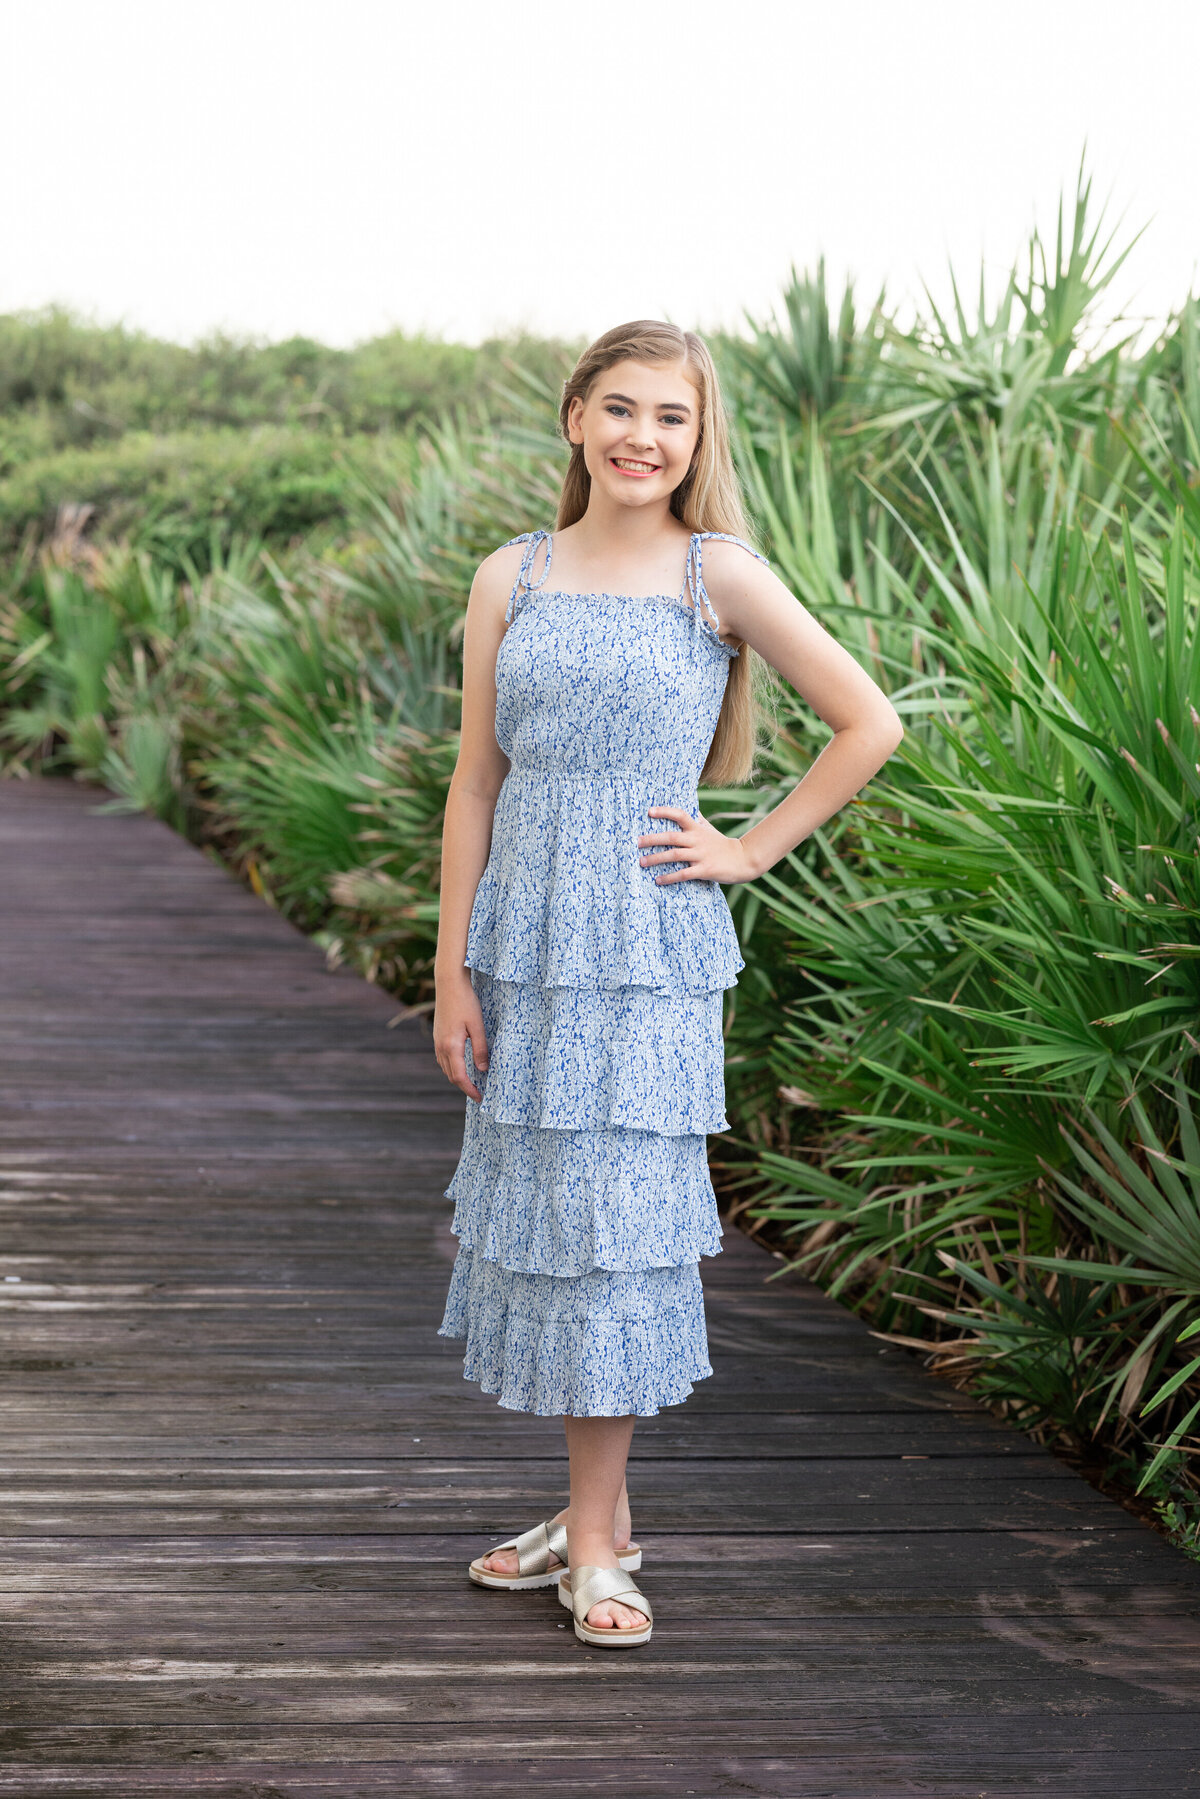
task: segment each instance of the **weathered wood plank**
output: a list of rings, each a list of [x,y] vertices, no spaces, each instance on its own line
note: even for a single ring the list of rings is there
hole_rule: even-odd
[[[527,1625],[502,1655],[479,1652],[459,1662],[399,1651],[385,1660],[280,1662],[275,1676],[261,1659],[240,1662],[214,1658],[88,1658],[57,1678],[51,1666],[37,1682],[16,1683],[5,1699],[5,1725],[13,1729],[65,1716],[78,1725],[175,1729],[199,1716],[234,1733],[248,1725],[376,1722],[475,1725],[474,1741],[483,1744],[496,1724],[498,1683],[520,1684],[521,1704],[511,1701],[507,1715],[553,1721],[561,1751],[603,1726],[629,1730],[639,1721],[661,1742],[663,1723],[710,1722],[715,1704],[728,1703],[723,1662],[694,1657],[646,1669],[640,1681],[592,1673],[596,1663],[576,1658],[569,1625],[560,1632],[562,1651],[554,1668],[521,1653]],[[1042,1676],[1029,1663],[1019,1676],[979,1669],[928,1676],[915,1657],[879,1683],[880,1654],[853,1671],[836,1666],[826,1677],[821,1660],[801,1657],[795,1663],[781,1650],[775,1668],[750,1663],[739,1696],[735,1741],[751,1741],[781,1722],[815,1725],[833,1715],[934,1720],[965,1709],[990,1720],[998,1741],[1012,1718],[1044,1705],[1083,1718],[1132,1700],[1125,1682],[1070,1665]],[[1142,1692],[1143,1710],[1169,1704],[1195,1710],[1193,1687]]]
[[[1075,1531],[843,1534],[758,1536],[733,1533],[642,1532],[639,1538],[656,1565],[685,1572],[703,1564],[706,1581],[745,1583],[748,1605],[768,1582],[803,1611],[831,1597],[850,1612],[902,1602],[907,1608],[939,1603],[948,1595],[1036,1594],[1104,1590],[1130,1582],[1179,1593],[1192,1605],[1200,1598],[1193,1570],[1181,1557],[1162,1558],[1162,1545],[1143,1527],[1116,1511],[1116,1525],[1085,1534]],[[448,1595],[479,1542],[478,1533],[309,1536],[298,1533],[208,1537],[176,1532],[160,1535],[10,1537],[0,1568],[0,1591],[144,1588],[148,1591],[364,1591],[375,1581],[382,1593],[419,1575]],[[468,1585],[462,1589],[476,1606],[493,1598]]]
[[[790,1756],[730,1756],[727,1739],[739,1721],[724,1720],[724,1739],[708,1730],[680,1742],[658,1740],[620,1762],[579,1755],[577,1746],[544,1746],[539,1731],[531,1751],[529,1736],[513,1741],[470,1729],[410,1752],[407,1740],[419,1727],[390,1732],[385,1725],[354,1761],[323,1767],[318,1748],[334,1749],[343,1732],[317,1744],[309,1734],[296,1746],[310,1757],[303,1763],[272,1739],[257,1739],[258,1762],[241,1775],[210,1764],[211,1751],[201,1731],[187,1733],[196,1745],[173,1767],[151,1752],[146,1765],[98,1769],[84,1776],[70,1763],[51,1768],[29,1764],[0,1779],[0,1793],[20,1794],[20,1799],[51,1799],[51,1795],[136,1795],[138,1799],[166,1799],[185,1789],[217,1799],[380,1799],[380,1795],[427,1795],[446,1790],[517,1796],[545,1790],[634,1795],[636,1799],[678,1799],[682,1795],[759,1795],[766,1799],[797,1799],[798,1793],[826,1799],[909,1799],[915,1793],[988,1799],[1043,1799],[1048,1792],[1085,1791],[1099,1799],[1144,1799],[1153,1789],[1143,1783],[1158,1778],[1183,1795],[1193,1789],[1195,1753],[1138,1741],[1074,1754],[1053,1740],[1031,1746],[1021,1757],[1040,1755],[1044,1773],[1033,1785],[1011,1755],[1000,1752],[981,1777],[977,1750],[888,1743],[874,1751],[853,1742],[832,1750],[812,1744],[811,1733],[799,1730]],[[126,1732],[139,1749],[158,1733]]]
[[[14,1468],[52,1454],[82,1462],[116,1458],[123,1464],[167,1459],[173,1464],[203,1460],[219,1452],[226,1466],[243,1459],[276,1459],[281,1452],[311,1460],[382,1454],[413,1460],[464,1458],[484,1451],[494,1436],[494,1420],[481,1413],[448,1419],[432,1398],[422,1410],[408,1407],[407,1418],[419,1435],[405,1442],[387,1417],[310,1400],[303,1430],[296,1425],[293,1412],[229,1413],[201,1396],[155,1410],[149,1393],[140,1405],[135,1397],[106,1405],[104,1427],[97,1429],[94,1409],[55,1404],[53,1430],[46,1426],[44,1401],[34,1396],[0,1405],[6,1462]],[[1028,1446],[1017,1433],[976,1427],[958,1417],[930,1418],[917,1425],[907,1416],[710,1412],[704,1426],[708,1458],[875,1458],[881,1453],[942,1459],[983,1456],[1011,1464],[1028,1456]],[[531,1419],[515,1413],[505,1424],[505,1450],[511,1456],[561,1456],[562,1435],[556,1421]],[[692,1430],[647,1419],[634,1440],[634,1459],[688,1457],[695,1446]],[[193,1415],[186,1431],[182,1424],[182,1410]]]
[[[219,1798],[544,1793],[829,1795],[829,1799],[1060,1794],[1119,1799],[1200,1789],[1200,1571],[1059,1463],[795,1277],[732,1228],[705,1274],[715,1378],[635,1433],[630,1485],[659,1625],[648,1648],[623,1658],[577,1645],[553,1594],[483,1594],[463,1579],[469,1555],[563,1502],[561,1425],[506,1412],[461,1379],[460,1349],[434,1335],[455,1246],[442,1190],[454,1168],[465,1103],[436,1069],[423,1020],[395,1026],[396,1002],[340,970],[216,866],[153,821],[96,815],[94,797],[64,782],[0,787],[0,1423],[6,1451],[0,1473],[0,1795],[148,1796],[196,1790]],[[605,1723],[618,1747],[595,1749]]]

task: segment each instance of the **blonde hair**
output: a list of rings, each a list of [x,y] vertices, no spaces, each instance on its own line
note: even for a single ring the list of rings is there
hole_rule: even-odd
[[[637,320],[608,329],[585,350],[563,385],[559,428],[568,441],[568,415],[573,398],[585,402],[598,375],[625,359],[650,364],[683,361],[700,399],[700,430],[689,471],[670,497],[670,510],[690,531],[719,531],[751,541],[741,491],[730,448],[729,432],[717,372],[707,346],[699,335],[662,321]],[[700,777],[702,786],[740,785],[750,777],[757,745],[759,719],[758,690],[763,680],[753,650],[739,640],[739,656],[730,659],[728,681],[711,746]],[[580,444],[572,444],[557,507],[556,530],[563,530],[585,516],[592,484]]]

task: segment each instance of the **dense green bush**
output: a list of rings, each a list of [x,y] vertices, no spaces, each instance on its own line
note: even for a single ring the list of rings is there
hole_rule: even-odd
[[[123,537],[203,562],[214,535],[219,543],[249,533],[277,543],[308,535],[332,522],[344,527],[356,475],[386,486],[401,478],[412,454],[404,439],[362,437],[348,440],[292,427],[256,427],[249,430],[189,431],[166,435],[132,431],[113,443],[63,451],[28,462],[0,483],[0,554],[12,556],[32,526],[40,536],[52,533],[62,508],[88,508],[88,529],[102,538]]]
[[[352,508],[350,468],[384,493],[407,480],[415,427],[456,413],[473,414],[486,394],[489,416],[502,420],[521,410],[521,386],[561,374],[568,351],[553,342],[517,335],[468,346],[395,331],[343,351],[299,337],[275,344],[215,336],[187,349],[119,326],[90,326],[60,309],[0,317],[0,555],[11,555],[25,538],[53,530],[60,507],[91,507],[86,528],[93,537],[129,537],[199,563],[207,559],[210,545],[247,531],[275,546],[345,520]]]
[[[192,429],[285,425],[343,435],[361,432],[395,432],[473,400],[482,388],[503,379],[512,362],[543,372],[559,363],[560,346],[522,335],[487,340],[477,348],[397,331],[337,350],[300,336],[274,344],[216,335],[187,348],[120,326],[94,326],[57,307],[42,312],[0,315],[0,476],[24,461],[62,449],[113,441],[128,432],[175,433]]]

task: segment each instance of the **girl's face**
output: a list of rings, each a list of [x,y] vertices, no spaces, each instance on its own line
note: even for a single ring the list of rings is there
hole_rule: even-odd
[[[568,415],[569,441],[583,446],[585,463],[594,486],[623,506],[666,500],[688,473],[700,432],[700,396],[683,362],[649,364],[625,359],[597,375],[585,401],[573,398]]]

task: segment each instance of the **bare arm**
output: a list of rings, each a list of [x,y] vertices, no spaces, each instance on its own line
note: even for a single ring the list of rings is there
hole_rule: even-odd
[[[639,845],[669,844],[674,847],[643,854],[641,864],[688,860],[687,870],[656,877],[660,884],[682,879],[748,880],[762,874],[842,808],[884,765],[904,737],[901,718],[880,688],[769,569],[737,546],[716,540],[705,546],[706,585],[725,635],[744,641],[771,663],[830,727],[833,735],[802,780],[779,805],[738,838],[730,838],[676,808],[651,808],[654,813],[674,818],[684,830],[640,837]]]
[[[435,962],[435,1005],[433,1029],[435,1054],[448,1080],[477,1101],[483,1096],[466,1073],[465,1042],[469,1036],[476,1067],[486,1068],[487,1048],[479,1004],[464,963],[470,917],[478,884],[489,857],[496,801],[509,764],[496,739],[496,656],[505,631],[505,609],[521,562],[521,546],[510,546],[495,552],[480,565],[472,585],[464,623],[461,746],[448,793],[443,831],[438,939]]]

